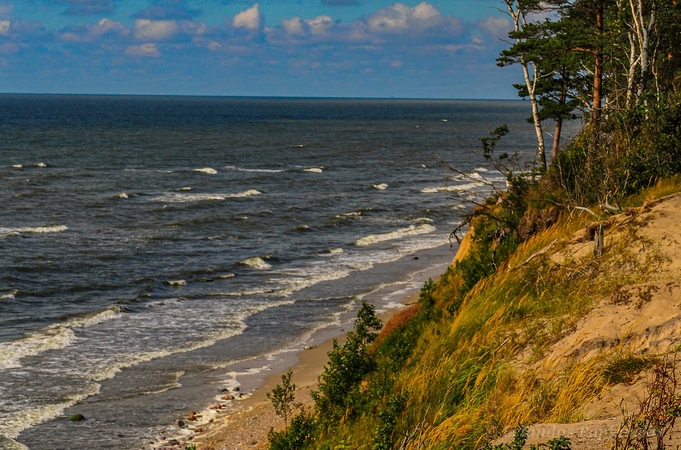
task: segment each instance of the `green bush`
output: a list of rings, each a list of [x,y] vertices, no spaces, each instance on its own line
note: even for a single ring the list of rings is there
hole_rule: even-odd
[[[392,450],[394,442],[394,434],[399,416],[406,406],[407,400],[407,395],[394,395],[389,399],[385,408],[378,413],[379,423],[376,430],[375,439],[371,450]]]
[[[359,386],[366,376],[375,370],[377,365],[374,355],[369,352],[369,347],[376,338],[382,326],[381,321],[375,316],[375,308],[370,304],[363,302],[356,319],[354,331],[348,331],[346,343],[341,347],[334,338],[333,349],[328,353],[329,361],[324,371],[319,378],[318,390],[312,392],[316,410],[321,421],[326,427],[339,422],[341,418],[354,416],[365,401],[365,396],[360,395]]]
[[[268,432],[268,439],[271,450],[301,450],[310,442],[317,429],[315,418],[304,410],[296,416],[292,418],[290,428],[280,432],[275,432],[273,428]]]

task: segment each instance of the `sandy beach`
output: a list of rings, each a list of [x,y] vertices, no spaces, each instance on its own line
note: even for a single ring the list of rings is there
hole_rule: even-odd
[[[281,430],[284,426],[284,420],[277,416],[266,394],[281,382],[281,375],[291,368],[293,372],[292,382],[296,385],[296,401],[303,404],[303,408],[309,409],[315,407],[309,391],[316,389],[318,376],[322,373],[335,339],[342,345],[345,341],[346,333],[344,328],[330,327],[329,329],[319,330],[311,341],[321,340],[319,344],[308,346],[284,359],[291,364],[277,364],[265,378],[255,376],[246,379],[237,387],[227,389],[216,398],[216,403],[202,412],[188,413],[186,417],[178,421],[178,435],[164,436],[149,442],[149,448],[160,450],[185,448],[189,443],[195,443],[197,449],[210,450],[266,449],[268,445],[267,435],[270,429]],[[377,314],[384,325],[398,312],[408,306],[418,302],[418,292],[412,292],[401,297],[398,303],[390,303],[393,307]]]

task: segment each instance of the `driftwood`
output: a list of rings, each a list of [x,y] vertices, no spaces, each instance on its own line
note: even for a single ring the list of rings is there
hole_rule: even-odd
[[[524,266],[534,259],[535,258],[548,252],[553,245],[558,241],[558,238],[555,238],[550,244],[539,251],[533,254],[522,263],[517,266],[508,268],[513,269],[519,268]]]

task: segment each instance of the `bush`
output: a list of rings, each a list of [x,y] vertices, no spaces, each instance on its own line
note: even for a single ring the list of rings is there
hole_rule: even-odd
[[[280,432],[275,432],[273,428],[268,432],[268,439],[271,450],[299,450],[304,448],[306,444],[310,442],[316,430],[316,421],[312,415],[304,410],[291,420],[291,424],[289,428]]]
[[[363,399],[359,392],[359,385],[365,377],[376,369],[377,365],[374,355],[369,352],[369,347],[376,338],[382,325],[380,320],[375,316],[375,308],[370,304],[363,302],[356,319],[354,331],[348,332],[346,343],[341,347],[334,338],[333,349],[328,353],[329,361],[324,371],[319,378],[318,391],[313,391],[312,395],[319,418],[325,425],[336,424],[343,417],[351,417],[356,413],[355,409],[363,404]]]

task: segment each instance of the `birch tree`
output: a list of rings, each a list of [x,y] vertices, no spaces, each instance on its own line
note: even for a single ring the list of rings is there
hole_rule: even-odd
[[[498,65],[503,66],[514,64],[519,64],[522,68],[525,86],[527,90],[527,97],[530,101],[533,121],[537,142],[537,148],[536,159],[543,170],[547,169],[547,164],[544,139],[537,95],[537,91],[539,80],[539,74],[537,56],[532,44],[533,36],[528,35],[528,26],[530,22],[528,18],[531,14],[542,10],[539,0],[503,0],[509,16],[512,20],[514,30],[508,35],[515,43],[507,50],[503,51],[498,59]]]

